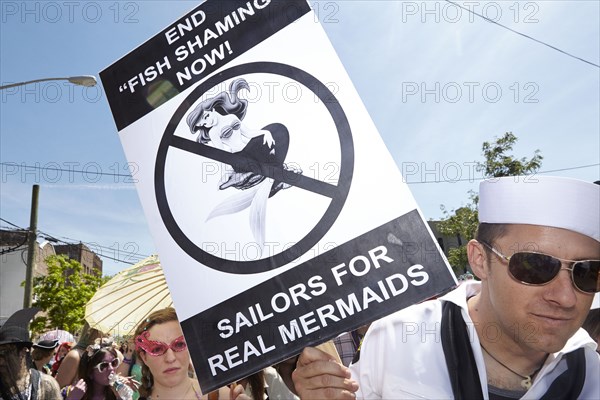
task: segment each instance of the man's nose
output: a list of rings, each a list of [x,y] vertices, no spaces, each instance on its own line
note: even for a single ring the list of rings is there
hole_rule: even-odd
[[[577,301],[576,292],[577,290],[573,284],[571,268],[567,267],[563,265],[561,269],[555,278],[548,286],[548,290],[545,291],[545,295],[546,299],[553,302],[562,307],[569,308],[575,306]]]

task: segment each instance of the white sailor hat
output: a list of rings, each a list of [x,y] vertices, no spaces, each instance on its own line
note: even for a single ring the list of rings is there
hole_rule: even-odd
[[[534,176],[530,177],[517,176],[511,177],[493,178],[480,182],[478,214],[480,223],[525,224],[548,226],[567,229],[588,236],[600,242],[600,185],[580,180],[569,178],[545,176]]]

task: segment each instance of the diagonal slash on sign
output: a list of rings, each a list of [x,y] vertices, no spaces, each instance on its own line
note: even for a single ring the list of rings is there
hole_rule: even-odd
[[[354,167],[354,147],[351,128],[341,105],[333,93],[320,81],[312,75],[294,66],[272,62],[254,62],[234,66],[206,79],[187,96],[174,113],[166,128],[157,152],[155,168],[155,191],[157,206],[164,224],[172,238],[185,253],[203,265],[222,272],[238,274],[251,274],[269,271],[287,264],[304,254],[321,240],[335,222],[345,203],[351,185]],[[323,215],[312,229],[292,246],[265,259],[243,260],[225,258],[209,253],[188,237],[178,224],[170,208],[165,186],[165,170],[168,148],[174,148],[247,170],[326,197],[331,200]],[[300,83],[311,90],[326,108],[336,126],[341,148],[340,173],[336,186],[289,171],[279,165],[262,164],[258,161],[241,153],[232,153],[175,135],[175,130],[193,103],[210,89],[225,81],[239,76],[250,75],[259,73],[272,74],[282,76]]]
[[[172,136],[170,145],[176,148],[230,165],[243,165],[245,171],[251,172],[274,179],[288,184],[297,187],[332,198],[339,194],[339,190],[337,186],[318,180],[293,172],[277,166],[267,165],[257,162],[257,160],[243,155],[239,153],[232,153],[177,136]]]

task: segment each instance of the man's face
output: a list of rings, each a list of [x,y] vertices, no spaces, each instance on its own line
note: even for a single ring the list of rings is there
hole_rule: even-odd
[[[502,335],[506,335],[515,342],[524,347],[548,353],[559,351],[567,341],[581,326],[589,311],[593,298],[593,294],[584,293],[575,288],[572,282],[570,270],[562,269],[554,279],[545,285],[537,286],[523,284],[512,278],[508,270],[508,262],[490,252],[488,265],[487,284],[490,302],[493,313],[492,319],[498,324],[497,329],[487,330],[488,340],[500,340]],[[510,225],[506,235],[490,244],[508,257],[519,251],[531,251],[543,253],[567,260],[579,260],[600,259],[600,243],[586,236],[565,229],[528,225]],[[571,263],[564,263],[562,268],[571,267]]]

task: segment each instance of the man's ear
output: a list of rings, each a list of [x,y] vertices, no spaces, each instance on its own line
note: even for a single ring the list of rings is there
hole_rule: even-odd
[[[468,242],[467,247],[467,253],[469,264],[473,272],[479,279],[483,281],[487,279],[488,274],[487,265],[487,254],[483,245],[474,239],[473,239]]]

